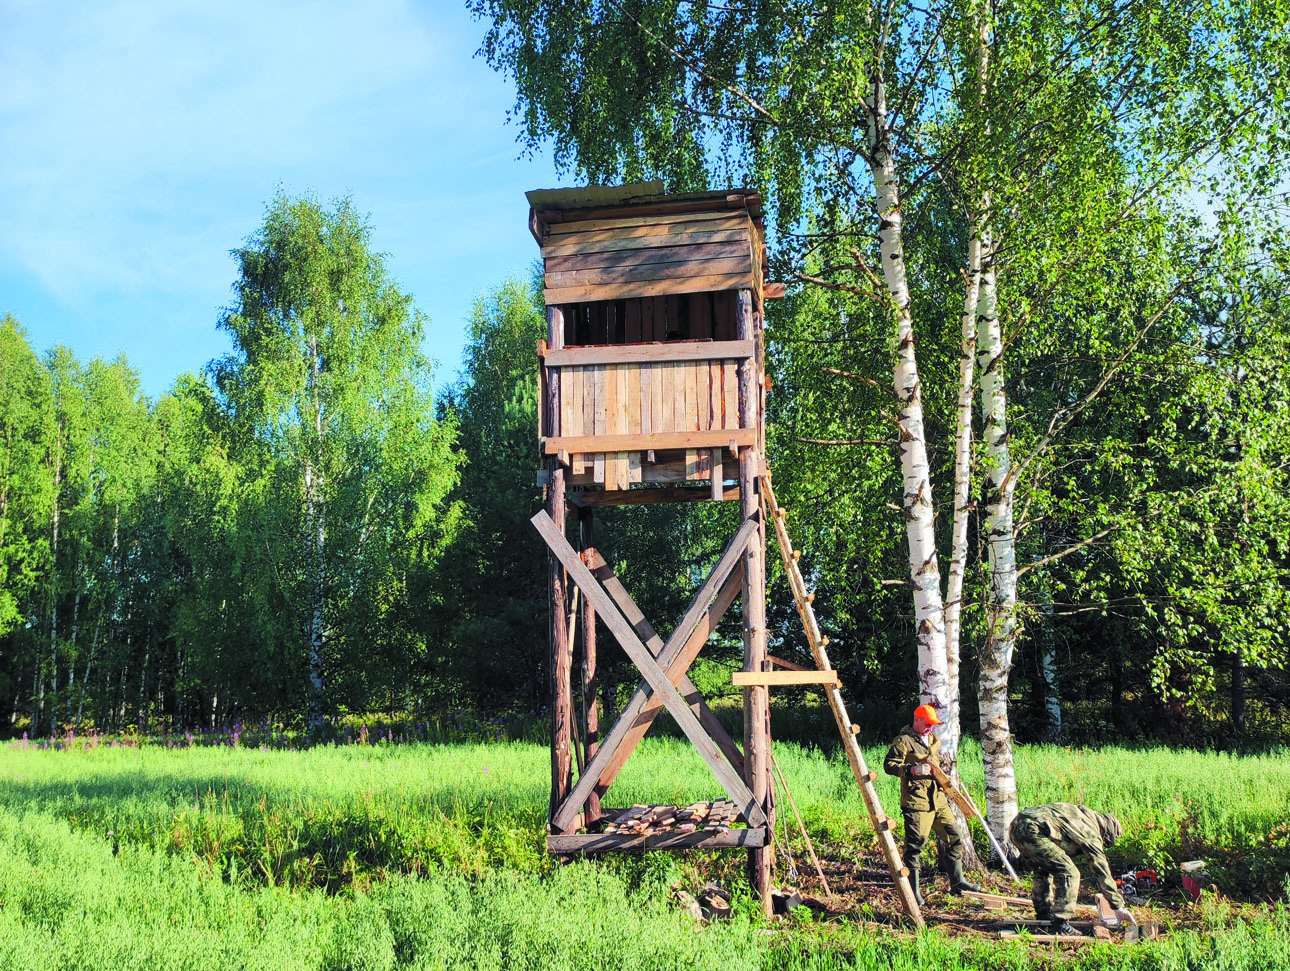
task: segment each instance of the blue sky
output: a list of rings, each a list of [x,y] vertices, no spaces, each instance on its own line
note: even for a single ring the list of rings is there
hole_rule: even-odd
[[[437,382],[453,377],[459,366],[466,318],[476,297],[509,276],[526,277],[538,251],[527,229],[526,189],[560,185],[549,156],[522,159],[517,127],[505,121],[515,98],[509,84],[475,56],[486,28],[457,3],[201,0],[192,2],[0,0],[0,313],[14,314],[39,352],[66,343],[84,360],[123,353],[140,372],[144,392],[157,397],[184,370],[197,370],[230,346],[215,321],[230,299],[235,267],[228,253],[257,229],[279,185],[292,195],[309,192],[324,201],[351,194],[358,210],[369,214],[374,248],[385,253],[392,276],[430,317],[425,350],[438,361]]]

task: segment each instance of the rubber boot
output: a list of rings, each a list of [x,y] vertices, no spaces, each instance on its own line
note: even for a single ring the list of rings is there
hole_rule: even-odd
[[[965,877],[963,871],[963,865],[961,860],[950,861],[949,872],[950,894],[960,894],[966,891],[981,893],[981,888],[977,885],[968,881]]]
[[[919,869],[917,865],[913,865],[905,864],[909,872],[908,879],[912,892],[913,898],[920,908],[924,905],[924,900],[920,893],[919,880]]]

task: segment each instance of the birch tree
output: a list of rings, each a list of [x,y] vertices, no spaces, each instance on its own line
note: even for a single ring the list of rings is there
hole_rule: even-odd
[[[425,551],[421,542],[455,477],[451,426],[434,421],[427,363],[419,351],[424,318],[388,279],[382,257],[369,249],[370,231],[345,199],[328,212],[311,200],[278,197],[268,209],[262,229],[234,254],[240,270],[233,304],[220,319],[236,350],[212,368],[219,395],[227,410],[232,449],[259,462],[264,513],[277,522],[267,536],[267,570],[287,603],[297,604],[303,668],[307,673],[310,718],[322,717],[337,694],[365,693],[364,667],[374,675],[384,652],[369,653],[373,632],[357,619],[380,598],[406,599],[412,562]]]
[[[1073,7],[1061,17],[1013,3],[978,11],[975,41],[981,70],[976,86],[962,84],[965,143],[946,157],[946,172],[958,178],[968,204],[989,234],[981,288],[980,343],[989,593],[978,690],[990,823],[1001,837],[1017,808],[1007,707],[1008,675],[1020,630],[1014,498],[1033,454],[1015,466],[1011,453],[1004,374],[1006,346],[999,320],[996,277],[1042,253],[1051,254],[1038,279],[1007,289],[1014,296],[1011,330],[1042,325],[1043,299],[1060,290],[1074,295],[1098,273],[1109,242],[1141,234],[1143,225],[1177,224],[1178,195],[1203,182],[1220,185],[1206,166],[1237,173],[1253,192],[1236,204],[1247,212],[1273,184],[1266,147],[1281,138],[1285,83],[1284,11],[1217,4],[1166,8],[1113,4]],[[1087,408],[1117,374],[1187,283],[1188,272],[1179,272],[1177,285],[1158,307],[1144,308],[1144,325],[1106,364],[1084,397],[1060,403],[1048,431],[1032,448],[1046,451],[1070,408]],[[1265,53],[1268,61],[1251,66],[1249,47]],[[984,71],[994,52],[1000,70]],[[1040,557],[1063,554],[1047,548]]]

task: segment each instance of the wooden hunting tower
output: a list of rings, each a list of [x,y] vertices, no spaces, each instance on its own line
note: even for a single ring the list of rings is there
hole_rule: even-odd
[[[754,887],[766,897],[773,812],[766,673],[765,588],[766,533],[759,500],[764,463],[764,238],[759,195],[745,190],[665,196],[657,183],[528,192],[531,230],[542,250],[549,335],[541,348],[540,435],[547,509],[533,519],[551,551],[549,579],[553,733],[548,849],[561,855],[629,849],[746,848]],[[723,500],[740,503],[741,524],[670,638],[655,632],[594,547],[593,514],[596,506]],[[656,715],[667,709],[713,771],[727,798],[686,807],[604,808],[600,801]],[[744,685],[742,750],[729,737],[685,674],[730,604],[743,597],[744,665],[734,682]],[[639,687],[603,740],[598,722],[595,623],[598,615],[643,675]],[[573,652],[577,627],[581,628],[580,716],[574,717]]]

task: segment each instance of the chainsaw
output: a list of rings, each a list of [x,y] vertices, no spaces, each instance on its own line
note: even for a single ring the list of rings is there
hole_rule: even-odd
[[[1116,885],[1125,896],[1134,896],[1158,889],[1160,885],[1159,878],[1156,870],[1152,868],[1142,868],[1126,872],[1115,880]]]

